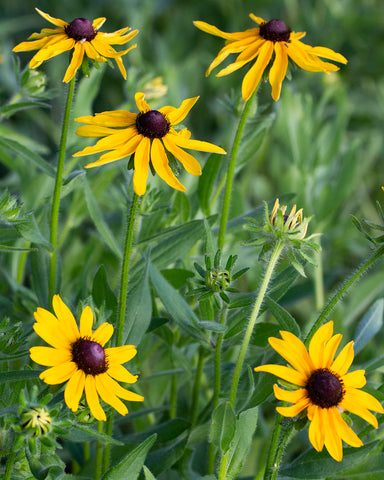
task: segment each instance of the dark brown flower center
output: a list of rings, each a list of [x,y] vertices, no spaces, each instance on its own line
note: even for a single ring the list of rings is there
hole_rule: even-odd
[[[339,405],[344,395],[343,385],[339,378],[333,373],[327,369],[319,369],[314,371],[308,380],[306,387],[309,397],[313,404],[317,405],[323,408],[328,408]]]
[[[151,110],[147,112],[139,114],[136,119],[136,126],[138,133],[152,139],[155,138],[161,138],[167,134],[169,130],[170,126],[165,117],[162,113],[156,110]]]
[[[87,374],[96,375],[106,372],[108,368],[104,348],[99,343],[82,338],[81,338],[72,344],[72,359],[76,364],[78,368],[82,370]]]
[[[291,30],[287,27],[283,21],[277,19],[273,19],[268,22],[260,25],[260,32],[259,30],[260,35],[266,40],[277,42],[281,41],[285,42],[289,42]]]
[[[84,18],[75,18],[70,24],[65,27],[65,31],[67,35],[77,41],[85,40],[90,41],[95,37],[97,32],[94,29],[91,22]]]

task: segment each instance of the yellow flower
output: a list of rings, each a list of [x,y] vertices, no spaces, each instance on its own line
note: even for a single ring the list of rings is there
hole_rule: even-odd
[[[100,166],[126,157],[134,154],[134,168],[133,183],[136,194],[141,195],[145,194],[150,162],[154,170],[168,185],[177,190],[186,191],[184,187],[175,176],[169,165],[166,150],[182,163],[187,172],[193,175],[201,175],[201,167],[195,158],[190,154],[184,151],[183,148],[201,151],[225,154],[223,149],[211,143],[190,139],[190,132],[185,128],[177,132],[173,127],[183,121],[199,97],[194,97],[183,101],[180,107],[165,106],[157,110],[152,110],[144,99],[144,93],[138,92],[135,96],[136,105],[140,113],[133,113],[125,110],[109,111],[89,116],[80,117],[74,120],[89,125],[80,127],[76,132],[79,136],[92,137],[104,137],[93,146],[87,147],[73,156],[81,156],[111,150],[104,154],[95,162],[86,165],[87,168]]]
[[[317,57],[323,57],[338,62],[347,63],[345,57],[325,47],[312,47],[301,42],[300,39],[305,36],[305,32],[295,33],[288,28],[282,20],[274,19],[267,22],[251,13],[249,17],[261,27],[253,28],[244,31],[231,33],[223,32],[216,27],[201,21],[195,21],[194,26],[210,34],[226,39],[226,45],[220,51],[207,70],[206,76],[232,53],[239,54],[235,62],[220,70],[217,76],[224,76],[229,74],[255,59],[257,59],[244,77],[242,85],[242,96],[245,101],[249,99],[257,87],[264,71],[271,59],[274,51],[275,57],[269,73],[269,81],[272,87],[272,97],[275,101],[279,100],[282,83],[285,77],[288,65],[288,57],[301,68],[308,71],[329,73],[331,71],[336,71],[340,68],[331,63],[324,62]]]
[[[85,307],[80,318],[80,331],[77,327],[76,321],[68,307],[64,304],[59,295],[54,295],[53,300],[53,308],[56,316],[42,308],[38,308],[34,315],[36,322],[33,326],[36,333],[44,340],[53,347],[39,346],[30,348],[31,359],[37,363],[51,368],[47,369],[40,374],[40,378],[49,385],[59,384],[68,381],[65,388],[64,397],[67,406],[74,412],[78,410],[80,400],[84,390],[86,399],[92,414],[98,420],[106,420],[106,415],[99,401],[99,397],[114,408],[122,415],[128,414],[128,409],[118,397],[132,401],[143,401],[142,396],[124,389],[116,381],[128,383],[135,383],[138,375],[132,375],[122,365],[133,358],[137,352],[133,345],[110,348],[103,347],[109,341],[113,333],[113,326],[105,321],[92,333],[93,315],[90,307]]]
[[[376,398],[360,389],[366,384],[365,370],[358,370],[348,373],[354,357],[353,341],[349,342],[341,351],[338,356],[334,357],[342,337],[339,333],[333,336],[333,322],[330,321],[318,329],[310,342],[308,351],[299,338],[287,331],[281,331],[282,340],[274,337],[269,338],[269,343],[293,368],[277,365],[266,365],[255,368],[255,371],[263,371],[271,373],[284,380],[301,388],[293,391],[287,391],[274,384],[274,393],[277,399],[294,404],[287,407],[278,407],[277,411],[284,416],[292,418],[307,408],[307,416],[310,421],[309,432],[309,440],[317,451],[321,451],[325,445],[330,455],[337,461],[341,461],[343,456],[342,445],[342,440],[353,447],[359,447],[364,444],[342,418],[340,411],[348,411],[361,417],[372,425],[377,428],[378,424],[377,419],[369,410],[384,414],[384,409]]]
[[[126,34],[130,30],[129,26],[111,33],[106,33],[98,31],[105,21],[105,17],[96,18],[92,23],[88,20],[83,18],[76,18],[70,23],[52,17],[36,8],[37,12],[45,19],[59,28],[54,29],[48,28],[42,29],[40,33],[33,33],[28,40],[17,45],[12,51],[17,52],[39,50],[30,61],[29,67],[33,69],[41,65],[42,62],[62,53],[73,49],[73,54],[68,68],[66,71],[63,81],[68,82],[74,77],[76,72],[83,62],[84,54],[89,58],[98,62],[107,62],[107,58],[114,58],[123,77],[126,78],[126,71],[121,58],[125,54],[136,46],[136,44],[125,50],[118,52],[110,45],[123,45],[133,38],[138,33],[138,29]]]

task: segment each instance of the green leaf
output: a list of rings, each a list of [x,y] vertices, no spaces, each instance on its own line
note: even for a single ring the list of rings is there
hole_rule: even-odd
[[[128,289],[127,300],[126,319],[124,325],[124,332],[123,336],[126,344],[139,345],[141,340],[149,326],[151,321],[152,311],[152,302],[149,281],[149,262],[147,262],[144,268],[140,273],[140,275],[135,277],[132,284],[129,282]]]
[[[278,336],[280,328],[277,324],[267,323],[263,322],[256,324],[251,338],[251,344],[265,348],[268,344],[268,338],[271,337]]]
[[[236,418],[232,404],[228,400],[218,405],[215,409],[212,415],[212,418],[209,437],[211,442],[218,447],[223,455],[227,452],[234,437],[236,429]]]
[[[31,108],[40,107],[38,108],[45,107],[49,107],[49,105],[45,103],[36,101],[28,101],[24,102],[19,102],[6,105],[0,108],[0,116],[9,117],[15,113],[19,111]]]
[[[356,330],[354,348],[355,356],[373,337],[373,336],[381,330],[383,323],[384,299],[381,298],[376,301],[367,312],[359,323]]]
[[[210,204],[212,193],[213,188],[219,171],[223,161],[223,156],[219,154],[211,154],[208,159],[202,170],[202,174],[199,179],[198,188],[197,192],[200,206],[205,216],[209,216],[211,212]]]
[[[26,380],[34,379],[38,378],[41,372],[41,371],[24,370],[22,371],[21,371],[0,372],[0,383],[3,382]]]
[[[99,432],[91,427],[86,425],[74,424],[67,434],[62,435],[67,439],[73,442],[78,442],[82,443],[88,441],[96,440],[100,440],[106,444],[110,444],[122,446],[124,443],[115,439],[108,435],[102,432]]]
[[[32,213],[24,217],[22,221],[15,223],[15,227],[19,234],[25,239],[33,243],[44,246],[48,251],[53,251],[53,247],[50,242],[45,239],[41,233],[38,226],[35,218]]]
[[[165,278],[174,288],[178,289],[182,287],[186,283],[188,279],[194,277],[194,273],[189,270],[176,268],[166,269],[161,270],[161,273]]]
[[[235,479],[242,469],[248,455],[251,446],[253,435],[256,429],[258,416],[258,408],[254,407],[244,411],[239,414],[236,426],[236,431],[229,452],[229,467],[227,473],[227,480]]]
[[[143,442],[131,452],[122,459],[119,463],[108,470],[102,478],[102,480],[120,480],[124,479],[135,480],[137,479],[143,466],[149,450],[150,450],[156,439],[157,435],[154,434]]]
[[[93,281],[92,292],[92,296],[96,306],[99,308],[104,304],[107,309],[110,310],[115,311],[117,304],[117,300],[115,295],[108,283],[107,277],[104,265],[101,265],[98,269],[95,276]]]
[[[0,245],[0,251],[9,252],[28,252],[35,251],[38,249],[34,248],[30,248],[16,247],[4,245]]]
[[[94,195],[91,189],[88,181],[85,175],[83,178],[82,176],[85,198],[89,213],[93,221],[98,232],[105,243],[119,259],[122,259],[122,254],[120,246],[115,237],[104,220]]]
[[[4,148],[8,149],[24,158],[28,162],[32,162],[35,166],[48,175],[55,178],[56,174],[56,170],[52,165],[47,162],[39,155],[25,146],[14,140],[8,139],[10,138],[0,137],[0,146]]]
[[[187,436],[174,443],[173,443],[167,447],[160,449],[150,453],[147,458],[146,463],[151,472],[156,476],[162,472],[167,471],[183,456],[187,442]]]
[[[201,341],[207,342],[201,331],[197,326],[198,322],[198,318],[194,313],[191,308],[178,291],[173,288],[164,278],[154,264],[150,261],[149,268],[149,273],[151,281],[155,290],[168,312],[176,323],[189,334]]]
[[[168,421],[162,423],[158,423],[154,425],[145,431],[139,433],[135,433],[129,434],[122,436],[122,440],[126,443],[138,443],[152,434],[155,433],[157,434],[157,444],[165,443],[173,440],[187,430],[190,426],[190,422],[184,419],[180,418],[175,418]]]
[[[216,322],[214,321],[198,321],[198,326],[205,330],[212,331],[218,333],[223,333],[227,330],[227,326]]]
[[[145,477],[145,480],[156,480],[156,479],[147,467],[144,464],[143,468]]]
[[[282,329],[288,331],[292,333],[298,337],[300,337],[301,332],[299,327],[296,321],[291,314],[277,303],[270,297],[266,296],[264,300],[266,305],[272,314],[276,319]]]

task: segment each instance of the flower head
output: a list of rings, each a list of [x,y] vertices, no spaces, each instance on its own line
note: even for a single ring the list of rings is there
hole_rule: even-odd
[[[68,82],[74,77],[76,72],[83,62],[84,55],[92,60],[99,62],[107,62],[109,57],[115,59],[119,69],[124,78],[126,78],[126,71],[121,57],[136,46],[136,44],[123,51],[117,51],[110,45],[123,45],[132,39],[138,33],[138,29],[126,34],[130,30],[129,26],[111,33],[106,33],[98,31],[106,20],[105,16],[96,19],[92,22],[84,18],[76,18],[72,22],[68,23],[60,19],[54,18],[47,14],[36,8],[37,12],[45,19],[59,28],[54,29],[48,28],[42,29],[40,33],[33,33],[28,40],[17,45],[13,50],[15,52],[38,50],[31,60],[29,66],[32,69],[40,66],[42,62],[62,53],[73,49],[73,54],[68,68],[65,74],[63,81]]]
[[[294,404],[287,407],[278,407],[277,410],[282,416],[293,417],[306,409],[307,416],[310,421],[309,432],[309,440],[317,451],[321,451],[325,445],[330,455],[337,461],[342,461],[342,440],[353,447],[359,447],[363,445],[362,441],[345,422],[341,415],[341,411],[348,411],[361,417],[372,425],[377,428],[378,424],[377,419],[369,410],[384,414],[384,409],[376,398],[360,389],[366,384],[365,370],[358,370],[347,373],[354,359],[353,341],[349,342],[334,359],[336,351],[343,336],[339,334],[333,335],[333,322],[330,321],[318,329],[310,342],[308,351],[299,338],[287,331],[281,331],[282,340],[274,337],[269,338],[269,344],[294,368],[278,365],[266,365],[254,368],[256,372],[263,371],[268,372],[300,388],[293,391],[285,390],[274,384],[274,393],[277,399]]]
[[[98,420],[106,420],[105,413],[99,402],[99,395],[105,403],[110,405],[123,415],[128,413],[127,406],[117,397],[132,401],[143,401],[142,396],[124,389],[116,381],[128,383],[135,383],[138,375],[132,375],[121,365],[134,357],[137,352],[134,346],[130,345],[111,348],[103,348],[113,334],[113,326],[105,321],[92,333],[93,315],[90,307],[85,307],[80,318],[80,331],[69,308],[64,304],[59,295],[54,295],[53,300],[53,308],[56,316],[44,309],[38,308],[34,315],[36,322],[33,326],[36,333],[52,347],[40,346],[30,348],[30,355],[32,360],[44,366],[51,367],[41,373],[40,378],[48,384],[53,385],[68,381],[65,388],[64,398],[67,405],[74,412],[78,410],[80,400],[84,390],[86,399],[92,414]]]
[[[248,29],[244,31],[231,33],[223,32],[216,27],[201,21],[194,21],[195,26],[208,33],[224,38],[226,43],[209,67],[206,73],[206,76],[232,53],[239,54],[235,62],[220,70],[217,76],[224,76],[229,74],[255,59],[257,59],[244,77],[242,85],[242,96],[245,101],[249,99],[257,87],[264,71],[275,52],[275,57],[269,73],[269,80],[272,87],[272,97],[275,101],[279,100],[282,83],[286,75],[289,57],[301,68],[308,71],[328,73],[339,69],[335,64],[324,62],[318,57],[323,57],[338,62],[347,63],[345,57],[325,47],[312,47],[301,42],[300,39],[305,36],[305,32],[296,33],[290,30],[282,20],[274,19],[267,22],[251,13],[249,17],[261,27]]]
[[[166,150],[182,163],[187,172],[193,175],[201,175],[201,167],[195,158],[182,149],[185,148],[194,150],[224,154],[226,153],[222,148],[207,142],[190,139],[190,132],[185,128],[177,132],[173,127],[183,121],[199,97],[191,98],[183,101],[180,107],[165,106],[157,110],[152,110],[144,99],[144,94],[140,92],[134,96],[139,113],[133,113],[125,110],[109,111],[90,116],[78,117],[76,121],[88,124],[79,128],[76,132],[79,136],[92,137],[104,137],[93,146],[87,147],[73,156],[81,156],[111,150],[104,154],[95,162],[88,164],[86,168],[100,166],[126,157],[134,154],[134,168],[133,183],[135,192],[139,195],[145,194],[149,165],[169,185],[176,190],[185,191],[185,187],[177,179],[169,165]]]

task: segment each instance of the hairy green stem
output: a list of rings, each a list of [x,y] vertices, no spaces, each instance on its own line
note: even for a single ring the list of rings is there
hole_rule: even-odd
[[[266,269],[264,275],[248,324],[242,343],[236,364],[233,376],[229,398],[230,403],[235,407],[236,395],[241,373],[248,347],[255,324],[264,298],[275,267],[284,247],[284,243],[280,241],[277,241],[273,250]]]
[[[324,285],[323,272],[322,257],[322,253],[320,249],[316,254],[317,267],[315,267],[314,276],[315,295],[316,307],[316,311],[320,311],[324,304]],[[318,244],[320,245],[320,240],[318,240]]]
[[[219,403],[219,399],[221,388],[221,360],[222,346],[224,338],[224,334],[218,334],[214,353],[214,390],[212,400],[212,410],[213,412]],[[214,444],[210,442],[208,449],[208,474],[214,474],[214,469],[216,453],[216,448]],[[219,324],[224,325],[226,320],[227,309],[224,307],[221,312]]]
[[[17,437],[15,433],[16,432],[13,432],[13,436],[11,444],[9,453],[7,457],[7,460],[5,470],[4,480],[11,480],[13,468],[16,457],[16,443]]]
[[[94,479],[96,480],[100,480],[102,474],[103,460],[103,445],[101,441],[97,439],[96,443],[95,462],[95,466]],[[97,425],[97,431],[102,434],[104,426],[102,421],[99,421]]]
[[[70,82],[68,88],[60,141],[58,161],[51,211],[50,226],[50,242],[53,246],[53,250],[50,254],[49,281],[49,294],[48,303],[50,304],[53,296],[56,292],[57,249],[58,235],[58,224],[62,185],[68,133],[71,110],[73,102],[75,86],[75,76]]]
[[[121,274],[120,285],[119,299],[117,316],[116,337],[116,347],[122,346],[123,342],[123,336],[126,310],[128,286],[130,261],[131,257],[134,232],[135,230],[135,224],[140,197],[135,193],[134,193],[129,214],[125,240],[123,258]],[[104,472],[108,470],[110,461],[110,444],[106,444],[104,448],[103,457],[103,470]],[[114,412],[112,411],[108,419],[106,429],[107,435],[111,436],[113,431]]]
[[[197,419],[199,398],[200,388],[203,371],[205,355],[205,349],[200,345],[198,353],[198,361],[195,376],[193,388],[192,399],[191,412],[190,416],[191,422],[191,431],[195,427]]]
[[[286,447],[295,434],[294,422],[289,420],[288,426],[283,426],[284,418],[278,413],[276,420],[275,427],[272,438],[271,446],[268,457],[264,480],[276,480],[278,475],[280,464]],[[283,435],[280,434],[283,429]]]
[[[226,184],[220,226],[218,241],[218,248],[223,249],[226,229],[228,220],[231,197],[234,173],[238,153],[241,140],[250,110],[251,105],[257,92],[257,88],[245,104],[238,126],[235,136],[230,157],[226,178]]]

